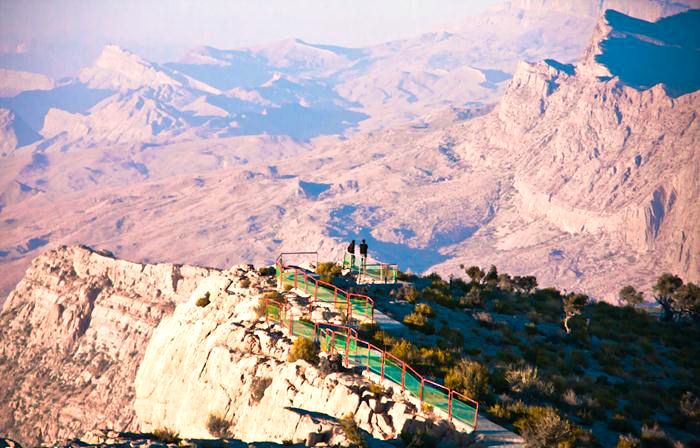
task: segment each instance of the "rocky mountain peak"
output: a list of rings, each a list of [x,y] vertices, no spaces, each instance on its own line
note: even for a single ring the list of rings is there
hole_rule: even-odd
[[[121,91],[147,86],[154,87],[165,85],[179,85],[180,83],[171,77],[157,65],[149,62],[138,56],[116,45],[107,45],[103,50],[93,65],[81,71],[79,77],[80,81],[94,88],[107,89]]]

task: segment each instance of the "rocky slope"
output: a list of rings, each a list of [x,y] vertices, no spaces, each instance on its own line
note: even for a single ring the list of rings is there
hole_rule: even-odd
[[[426,430],[442,439],[447,445],[465,443],[471,439],[439,416],[422,414],[418,402],[394,386],[381,396],[369,391],[370,379],[345,369],[323,372],[304,361],[286,362],[293,341],[275,324],[259,319],[255,309],[264,288],[275,283],[245,265],[225,271],[172,264],[145,265],[119,260],[84,247],[61,247],[37,258],[6,303],[0,316],[0,360],[4,373],[0,381],[0,401],[9,404],[0,410],[0,432],[29,446],[71,438],[93,428],[109,428],[119,431],[171,431],[187,438],[213,438],[207,423],[212,414],[228,421],[228,434],[243,441],[282,441],[339,443],[347,439],[338,420],[350,411],[367,437],[378,442],[397,438],[402,431]],[[204,307],[199,301],[204,296],[210,300]]]
[[[25,276],[8,298],[0,315],[0,356],[3,372],[0,382],[0,401],[5,404],[0,411],[0,432],[16,439],[29,446],[71,436],[95,427],[133,428],[135,424],[133,380],[152,332],[164,315],[172,313],[176,304],[185,300],[201,278],[210,274],[209,269],[167,264],[146,265],[119,260],[83,247],[61,247],[35,259]]]

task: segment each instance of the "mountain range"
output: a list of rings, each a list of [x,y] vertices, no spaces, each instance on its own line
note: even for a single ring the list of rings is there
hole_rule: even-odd
[[[128,258],[223,266],[240,261],[270,262],[279,250],[318,249],[329,257],[339,255],[339,241],[354,237],[367,237],[374,256],[412,270],[454,273],[459,264],[493,264],[512,273],[536,274],[543,285],[555,283],[610,299],[623,281],[645,287],[661,270],[671,270],[693,281],[700,277],[697,204],[699,197],[697,140],[698,74],[697,11],[681,12],[700,4],[659,1],[541,1],[509,1],[463,23],[456,29],[360,49],[311,44],[295,39],[240,50],[194,49],[176,63],[155,64],[116,46],[107,46],[95,62],[72,79],[55,81],[4,70],[0,102],[0,219],[0,259],[4,292],[12,287],[36,251],[64,243],[81,242],[103,247]],[[621,11],[597,16],[608,7]]]

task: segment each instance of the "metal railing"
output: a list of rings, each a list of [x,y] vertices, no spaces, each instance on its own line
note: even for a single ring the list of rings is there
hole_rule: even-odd
[[[476,401],[422,376],[408,364],[393,355],[366,341],[359,339],[357,331],[351,327],[335,324],[314,322],[295,317],[289,305],[272,299],[264,299],[265,320],[279,322],[290,336],[304,337],[318,342],[322,350],[330,354],[337,353],[341,355],[345,366],[359,365],[380,376],[382,380],[387,380],[401,386],[402,391],[407,391],[418,398],[421,404],[426,403],[446,413],[450,421],[457,420],[476,430],[479,405]]]
[[[346,310],[347,316],[359,316],[374,321],[374,301],[369,297],[362,294],[350,293],[336,286],[318,279],[297,267],[292,268],[288,268],[280,263],[276,263],[276,272],[279,283],[281,287],[288,284],[295,288],[302,290],[311,296],[310,308],[315,302],[333,303],[337,309]]]

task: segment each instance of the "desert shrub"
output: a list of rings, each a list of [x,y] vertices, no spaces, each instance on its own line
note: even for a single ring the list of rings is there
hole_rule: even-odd
[[[343,359],[340,354],[336,353],[331,355],[325,356],[319,358],[319,369],[324,376],[332,373],[339,372],[343,371]]]
[[[516,428],[520,429],[522,435],[525,439],[528,447],[539,448],[562,447],[572,447],[575,438],[573,425],[566,419],[560,416],[556,410],[550,407],[531,406],[527,408],[526,415],[515,422]]]
[[[365,448],[368,446],[366,442],[363,437],[359,427],[355,421],[353,413],[349,413],[342,417],[339,421],[342,429],[348,441],[353,445],[361,448]]]
[[[267,291],[263,296],[264,299],[277,301],[278,302],[284,302],[284,297],[279,291],[275,290],[270,290],[272,291]]]
[[[439,441],[435,436],[431,435],[425,427],[420,426],[416,428],[409,428],[409,425],[404,425],[401,433],[400,438],[406,448],[428,448],[437,446]]]
[[[512,367],[507,370],[505,374],[505,378],[509,385],[511,391],[526,396],[531,396],[537,393],[546,395],[550,395],[554,392],[554,388],[553,384],[540,378],[538,368],[526,365],[519,367]]]
[[[267,309],[267,302],[262,298],[258,300],[258,304],[255,306],[254,310],[257,317],[260,318],[266,315]]]
[[[477,362],[466,359],[462,359],[458,364],[451,368],[445,377],[445,386],[455,390],[473,399],[478,400],[482,399],[487,395],[489,388],[489,375],[488,370],[484,366]]]
[[[259,275],[264,276],[270,277],[276,275],[276,270],[274,266],[263,266],[258,269],[258,271]]]
[[[210,302],[210,292],[206,292],[203,296],[199,297],[196,302],[196,306],[201,307],[206,307]]]
[[[409,364],[413,364],[420,360],[420,352],[418,348],[413,344],[409,341],[404,339],[399,339],[393,346],[390,350],[390,353],[397,358]]]
[[[214,414],[209,414],[206,424],[207,429],[211,435],[217,438],[225,438],[232,437],[230,430],[231,423],[222,417]]]
[[[635,432],[635,428],[633,424],[623,415],[619,414],[615,414],[607,423],[608,428],[619,433],[625,434],[629,434]]]
[[[572,407],[580,406],[581,401],[573,389],[567,389],[562,395],[561,399],[562,403]]]
[[[302,359],[316,366],[319,362],[319,349],[314,342],[304,337],[298,337],[294,342],[288,356],[288,362],[293,362]]]
[[[168,444],[173,444],[171,443],[177,444],[180,442],[180,438],[177,432],[171,430],[167,428],[159,428],[152,431],[151,435],[156,439],[161,442]]]
[[[526,323],[524,328],[525,332],[528,336],[533,336],[537,334],[538,330],[537,331],[537,326],[536,324],[532,322],[527,322],[529,323]]]
[[[434,411],[434,406],[426,402],[422,402],[421,405],[421,411],[425,414],[431,415]]]
[[[489,328],[493,326],[494,322],[492,316],[488,312],[484,311],[473,312],[473,318],[479,322],[479,325]]]
[[[251,284],[250,280],[247,278],[245,278],[239,281],[239,287],[244,288],[249,288]]]
[[[450,347],[460,347],[464,345],[464,337],[460,331],[445,326],[440,329],[439,335],[441,338],[438,342],[440,345]]]
[[[398,272],[397,270],[397,280],[401,281],[410,282],[415,282],[419,277],[413,273],[405,272],[399,270]]]
[[[428,287],[421,292],[421,296],[426,300],[435,302],[443,306],[452,308],[457,307],[458,301],[453,298],[446,289],[446,284],[444,288]]]
[[[451,351],[437,347],[422,347],[420,350],[420,356],[422,362],[430,373],[430,374],[438,376],[443,376],[448,366],[453,365],[453,354]]]
[[[251,397],[256,404],[263,398],[265,391],[270,385],[272,383],[272,379],[269,377],[256,377],[252,380],[251,389]]]
[[[623,436],[622,433],[619,437],[615,448],[638,448],[640,444],[640,440],[633,436],[628,434]]]
[[[465,296],[459,300],[459,304],[465,307],[476,308],[483,307],[484,303],[484,299],[483,294],[480,288],[476,286],[472,286],[466,296]]]
[[[375,383],[370,383],[367,390],[375,396],[375,399],[388,394],[386,393],[388,393],[381,384]]]
[[[282,444],[282,445],[286,446],[290,446],[294,445],[294,444],[293,440],[289,439],[283,439]]]
[[[682,395],[679,405],[679,409],[682,415],[688,419],[694,421],[700,421],[700,400],[692,392],[688,391]]]
[[[286,284],[283,286],[283,290],[284,292],[288,292],[292,290],[293,289],[293,285],[291,284]]]
[[[674,448],[674,443],[657,423],[650,425],[643,425],[641,431],[641,448]]]
[[[397,298],[408,301],[410,303],[415,303],[419,296],[417,289],[411,286],[404,285],[397,291]]]
[[[433,324],[429,320],[427,316],[420,313],[414,312],[404,317],[403,323],[409,327],[417,330],[427,334],[432,334],[435,330]]]
[[[320,262],[316,269],[316,273],[320,275],[320,280],[329,283],[331,283],[334,278],[340,275],[342,271],[342,267],[336,263],[332,262]]]
[[[427,317],[432,317],[435,315],[434,311],[430,305],[424,303],[420,303],[415,305],[414,310],[415,313],[421,314]]]

